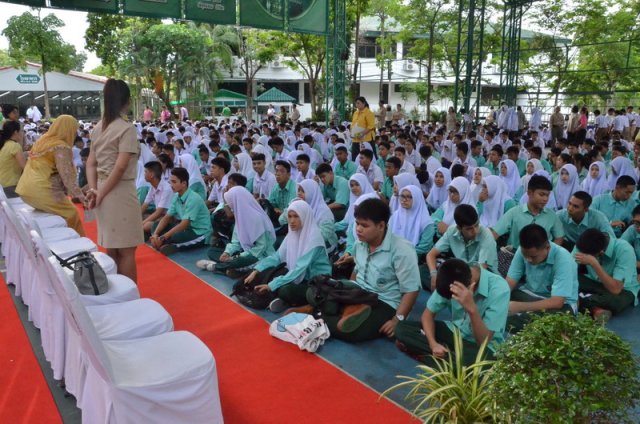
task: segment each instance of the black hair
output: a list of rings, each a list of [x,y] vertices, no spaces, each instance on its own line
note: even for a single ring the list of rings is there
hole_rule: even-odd
[[[282,138],[278,136],[277,136],[273,138],[267,143],[270,145],[284,145],[284,142]]]
[[[369,105],[365,98],[366,97],[360,96],[353,101],[355,102],[359,101],[363,103],[366,107],[369,107]]]
[[[228,176],[228,181],[232,181],[233,182],[238,186],[246,187],[247,181],[248,181],[247,177],[239,173],[233,173]]]
[[[546,230],[541,226],[537,224],[532,223],[523,227],[520,232],[519,237],[520,244],[521,248],[527,249],[532,248],[540,249],[548,245],[548,236]]]
[[[199,153],[205,153],[210,154],[210,153],[209,149],[205,146],[204,145],[200,145],[198,148]]]
[[[102,118],[102,130],[106,129],[110,123],[119,117],[123,107],[130,101],[130,91],[128,86],[125,81],[111,78],[106,81],[103,92],[104,106],[104,112]]]
[[[376,198],[370,198],[363,201],[355,207],[354,216],[356,219],[369,220],[376,224],[381,222],[388,223],[390,216],[390,210],[388,205],[380,199]]]
[[[2,107],[2,115],[3,115],[5,119],[9,119],[9,114],[13,112],[14,110],[18,110],[18,107],[12,104],[3,104]]]
[[[4,146],[5,142],[10,139],[10,138],[15,132],[19,132],[21,129],[21,123],[14,121],[8,120],[3,123],[2,128],[0,132],[0,151]]]
[[[384,147],[388,150],[392,149],[391,148],[391,146],[389,142],[383,141],[379,143],[379,147]]]
[[[454,221],[458,227],[467,227],[473,225],[477,223],[479,218],[476,210],[473,206],[465,204],[461,204],[456,207],[454,211]]]
[[[340,146],[336,148],[336,152],[340,151],[344,151],[344,152],[348,153],[348,151],[346,147],[347,146]]]
[[[431,146],[427,145],[422,145],[419,149],[419,153],[421,157],[427,157],[425,158],[431,157],[432,153],[432,151]]]
[[[425,170],[421,170],[416,173],[416,177],[421,185],[427,183],[428,180],[429,182],[429,173]]]
[[[158,159],[161,163],[165,164],[166,169],[173,169],[174,165],[173,161],[172,160],[167,154],[163,153],[162,153],[158,155]]]
[[[279,161],[276,161],[274,168],[278,166],[280,166],[284,167],[287,171],[289,174],[291,171],[291,166],[289,162],[287,161],[281,160],[277,160]]]
[[[496,151],[501,158],[504,154],[504,151],[502,147],[500,145],[496,145],[491,148],[491,151]]]
[[[224,150],[219,150],[221,151],[217,152],[216,157],[221,157],[229,161],[230,161],[230,154],[228,151]]]
[[[531,148],[531,152],[539,158],[541,158],[542,154],[542,148],[538,146],[535,146]]]
[[[163,170],[162,169],[162,165],[157,161],[150,161],[144,164],[144,168],[150,171],[157,180],[161,179]]]
[[[162,146],[162,150],[165,151],[172,152],[173,154],[174,150],[175,150],[173,145],[169,143],[167,143]]]
[[[563,161],[566,164],[573,164],[573,159],[570,154],[566,153],[561,153],[559,156]]]
[[[483,143],[482,142],[477,140],[473,140],[471,143],[471,147],[472,149],[477,147],[482,146]]]
[[[546,177],[539,175],[533,175],[530,179],[528,184],[527,191],[533,192],[537,190],[543,190],[551,192],[553,188],[551,183]]]
[[[616,181],[616,188],[620,187],[621,188],[625,188],[629,186],[634,186],[635,188],[636,183],[634,179],[630,176],[626,175],[621,175]]]
[[[463,165],[461,164],[456,164],[451,167],[451,179],[461,176],[465,176],[465,170]]]
[[[519,155],[520,151],[521,150],[517,147],[512,145],[506,149],[506,153],[509,154],[514,154]]]
[[[301,161],[308,163],[310,163],[310,158],[308,154],[302,153],[303,154],[298,154],[296,158],[296,161],[300,160]]]
[[[572,196],[582,201],[585,208],[589,208],[591,206],[593,198],[592,197],[588,192],[584,191],[578,191],[572,194]]]
[[[596,255],[605,250],[609,242],[609,238],[608,234],[604,233],[597,229],[593,228],[589,228],[582,233],[576,242],[576,246],[579,251],[591,255]]]
[[[172,141],[175,143],[179,143],[183,149],[184,147],[184,140],[182,139],[176,139]]]
[[[392,164],[395,167],[393,168],[400,169],[402,166],[402,164],[399,158],[395,157],[390,157],[384,162]]]
[[[471,282],[471,269],[467,263],[460,259],[453,258],[447,260],[439,267],[436,278],[436,290],[439,295],[446,299],[451,299],[452,295],[450,287],[453,283],[457,281],[468,287]]]
[[[231,163],[227,160],[225,158],[217,157],[211,160],[211,165],[213,166],[214,165],[223,169],[226,175],[230,170],[231,168]]]
[[[400,152],[404,155],[406,155],[406,149],[404,147],[400,146],[396,147],[395,147],[394,151],[396,152]]]
[[[266,163],[266,156],[262,153],[254,153],[252,156],[252,161],[265,161]]]
[[[325,163],[319,164],[315,171],[318,176],[324,173],[333,173],[333,169],[332,168],[329,164]]]
[[[308,134],[303,137],[303,142],[306,143],[311,143],[315,141],[312,135]]]
[[[635,206],[632,212],[632,216],[639,215],[640,215],[640,205],[636,205],[638,206]]]
[[[189,181],[189,175],[188,171],[184,168],[178,167],[171,169],[171,175],[176,177],[179,181],[184,183],[184,182],[188,183]]]
[[[360,151],[360,155],[365,157],[371,160],[373,160],[373,153],[371,150],[365,149]]]

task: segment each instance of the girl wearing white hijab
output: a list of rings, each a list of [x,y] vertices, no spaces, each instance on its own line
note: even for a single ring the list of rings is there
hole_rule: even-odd
[[[309,280],[319,275],[331,275],[331,267],[325,248],[325,243],[320,230],[315,221],[314,212],[309,204],[302,200],[295,200],[290,205],[287,212],[288,214],[289,230],[278,250],[257,263],[253,272],[245,279],[245,283],[251,283],[259,273],[284,263],[288,272],[273,279],[267,284],[255,286],[255,290],[259,292],[275,292],[278,297],[268,306],[271,311],[277,313],[281,312],[290,306],[299,306],[307,304],[306,295]]]
[[[535,158],[527,161],[526,166],[526,173],[521,178],[521,184],[523,188],[528,186],[528,183],[532,176],[535,172],[540,170],[544,170],[544,166],[540,160]]]
[[[480,218],[480,223],[487,228],[493,227],[504,214],[508,210],[517,204],[508,196],[506,185],[499,176],[491,175],[484,178],[482,183],[483,187],[479,197],[478,211]]]
[[[427,204],[430,210],[434,211],[441,207],[443,203],[447,200],[448,194],[447,190],[451,181],[451,177],[449,169],[441,167],[436,170],[434,177],[434,183],[430,192],[427,198]]]
[[[425,255],[433,246],[433,240],[435,232],[435,225],[427,209],[421,189],[413,184],[400,189],[399,200],[400,206],[392,215],[389,222],[389,228],[393,234],[402,237],[412,244],[415,248],[416,252],[419,256]]]
[[[397,210],[400,204],[399,202],[398,195],[400,190],[408,186],[420,187],[420,182],[414,174],[406,173],[402,173],[393,177],[394,186],[393,184],[393,194],[390,199],[389,204],[390,210],[392,214]],[[423,197],[423,203],[424,201],[424,195]]]
[[[508,195],[514,199],[518,199],[522,195],[523,189],[520,178],[519,172],[517,166],[514,161],[509,159],[505,159],[499,164],[500,170],[500,176],[506,184],[507,190]]]
[[[549,196],[549,198],[546,207],[555,211],[559,208],[557,204],[555,195],[553,190]],[[545,170],[541,170],[536,172],[532,175],[544,176],[549,182],[553,182],[552,181],[550,174]],[[524,189],[524,193],[520,199],[519,204],[523,205],[528,203],[528,194],[527,192],[528,186]]]
[[[208,254],[210,261],[203,260],[196,263],[199,268],[214,271],[226,272],[232,278],[237,276],[236,271],[242,271],[247,269],[259,260],[275,253],[274,244],[276,237],[273,225],[266,213],[248,190],[244,187],[236,186],[224,194],[224,202],[236,218],[231,242],[223,249],[219,247],[210,247]]]
[[[606,175],[606,170],[605,165],[602,161],[598,161],[591,164],[589,168],[589,172],[582,184],[583,190],[590,194],[594,198],[600,194],[605,193],[608,189]]]
[[[610,162],[611,175],[610,173],[608,181],[608,187],[612,192],[615,188],[617,180],[620,176],[627,175],[633,178],[637,184],[637,177],[632,161],[626,157],[622,156],[618,156]]]
[[[483,167],[478,167],[474,169],[472,181],[470,185],[469,194],[470,198],[469,199],[471,205],[476,205],[478,202],[480,194],[483,188],[483,179],[491,175],[491,171],[487,168]]]
[[[206,201],[207,199],[205,183],[200,170],[199,166],[196,161],[190,153],[184,153],[176,157],[176,160],[174,166],[185,168],[189,174],[189,189],[190,189],[199,195]]]
[[[348,209],[343,220],[335,224],[335,231],[345,231],[349,225],[353,222],[355,203],[357,199],[363,195],[371,194],[372,193],[377,195],[374,190],[368,179],[364,174],[356,173],[349,178],[349,186],[351,191]]]
[[[450,182],[448,189],[448,198],[443,204],[432,216],[435,223],[437,223],[438,234],[440,235],[444,234],[449,226],[455,223],[453,218],[455,209],[458,206],[462,204],[469,204],[474,207],[476,205],[469,202],[469,189],[470,185],[468,181],[465,177],[456,177]]]
[[[252,158],[248,153],[242,152],[237,154],[233,160],[233,166],[237,172],[243,175],[248,179],[254,176],[254,173],[252,165]]]
[[[303,200],[309,204],[312,210],[316,223],[320,229],[327,248],[329,252],[334,251],[338,243],[338,239],[335,230],[335,222],[333,214],[325,202],[319,184],[314,180],[305,180],[298,184],[297,194],[299,199]]]
[[[562,209],[567,207],[570,197],[576,192],[580,190],[577,168],[572,164],[565,164],[560,171],[560,177],[558,180],[557,185],[554,189],[555,196],[558,209]]]

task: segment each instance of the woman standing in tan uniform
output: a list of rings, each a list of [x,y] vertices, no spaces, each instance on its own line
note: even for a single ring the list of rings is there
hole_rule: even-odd
[[[130,90],[123,80],[108,79],[104,89],[104,113],[102,119],[96,126],[91,136],[91,149],[86,168],[88,182],[90,189],[87,195],[87,207],[95,210],[98,227],[98,243],[107,249],[107,253],[117,264],[118,272],[136,281],[137,277],[135,258],[136,245],[143,243],[143,234],[142,219],[136,191],[135,182],[140,147],[134,126],[123,119],[120,115],[126,115],[130,108]]]

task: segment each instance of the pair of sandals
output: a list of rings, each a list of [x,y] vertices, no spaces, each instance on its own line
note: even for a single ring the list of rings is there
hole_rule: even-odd
[[[216,270],[215,269],[217,262],[211,260],[205,259],[201,259],[203,260],[198,260],[196,263],[196,267],[200,269],[212,272]]]

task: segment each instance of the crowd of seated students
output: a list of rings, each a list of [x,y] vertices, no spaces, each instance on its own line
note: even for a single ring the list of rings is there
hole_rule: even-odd
[[[275,299],[268,308],[277,313],[295,311],[321,315],[334,337],[353,342],[385,337],[394,340],[399,349],[420,360],[446,356],[453,347],[453,330],[459,329],[464,339],[465,361],[473,361],[479,346],[489,339],[488,356],[506,336],[522,330],[535,314],[586,312],[603,322],[637,304],[640,257],[640,197],[637,188],[640,172],[640,144],[621,138],[619,131],[599,132],[600,139],[550,139],[550,131],[538,125],[512,131],[489,123],[450,131],[444,124],[399,120],[379,129],[361,99],[353,121],[330,127],[307,123],[197,122],[137,124],[140,141],[151,154],[141,160],[139,175],[144,230],[151,245],[166,254],[203,245],[209,249],[197,263],[198,268],[251,282],[278,266],[284,270],[254,288],[258,293],[272,293]],[[310,281],[321,274],[341,278],[345,287],[355,287],[377,296],[375,303],[345,305],[332,301],[318,303],[311,292]],[[421,289],[431,292],[427,305],[415,305]],[[449,311],[445,321],[438,318],[442,310]]]

